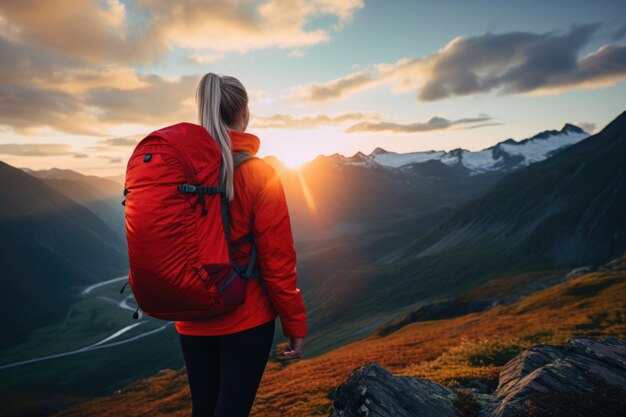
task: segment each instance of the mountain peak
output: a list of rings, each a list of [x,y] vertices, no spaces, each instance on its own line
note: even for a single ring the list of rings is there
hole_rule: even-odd
[[[554,136],[563,135],[561,134],[570,135],[588,135],[585,131],[579,127],[569,123],[566,123],[561,130],[546,130],[535,135],[528,139],[525,139],[517,143],[519,144],[523,144],[528,141],[536,139],[548,139]]]
[[[575,125],[568,123],[566,123],[560,131],[560,133],[573,133],[577,134],[586,133],[583,129]]]
[[[450,154],[459,154],[465,152],[471,152],[468,150],[463,148],[457,147],[459,148],[455,148],[447,152]]]
[[[384,149],[380,147],[376,147],[370,154],[370,156],[375,156],[377,155],[389,153],[389,152]]]

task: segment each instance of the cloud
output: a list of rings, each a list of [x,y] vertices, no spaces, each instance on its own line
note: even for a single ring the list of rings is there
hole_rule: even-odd
[[[73,157],[79,159],[86,158],[90,157],[87,154],[83,153],[75,153],[74,152]]]
[[[343,99],[357,92],[369,89],[382,84],[390,84],[394,92],[416,92],[420,101],[432,101],[455,96],[465,96],[494,91],[504,94],[532,93],[537,94],[555,93],[574,88],[596,88],[610,85],[626,77],[626,46],[616,45],[604,45],[588,55],[580,57],[581,52],[591,41],[599,25],[576,25],[565,33],[551,32],[540,34],[524,32],[512,32],[500,34],[487,33],[476,37],[456,37],[436,53],[420,58],[405,58],[390,64],[377,64],[336,79],[321,83],[312,83],[291,89],[290,95],[293,99],[308,102],[320,102]]]
[[[143,138],[143,136],[137,135],[127,137],[123,137],[111,138],[98,141],[98,144],[107,147],[132,147],[136,146],[139,140]]]
[[[613,41],[617,41],[621,39],[626,36],[626,24],[625,24],[615,31],[612,37]]]
[[[269,117],[259,116],[253,116],[253,120],[252,127],[259,128],[314,128],[320,126],[330,126],[339,125],[360,120],[379,119],[378,113],[364,113],[356,112],[354,113],[346,113],[334,116],[320,114],[312,116],[297,117],[293,117],[287,114],[277,114]]]
[[[50,53],[44,52],[28,46],[18,44],[12,41],[5,39],[0,35],[0,85],[30,84],[33,79],[47,77],[77,65],[76,64],[64,58]]]
[[[109,163],[114,164],[121,164],[122,160],[122,158],[120,157],[104,155],[98,155],[98,158],[108,160]]]
[[[99,122],[98,109],[85,102],[83,93],[91,89],[108,89],[129,90],[149,87],[149,82],[140,79],[140,75],[130,68],[113,65],[91,68],[81,66],[62,57],[27,46],[22,46],[0,37],[0,125],[10,126],[19,133],[30,134],[34,129],[49,127],[66,133],[102,135],[103,124]]]
[[[425,122],[417,122],[408,124],[404,124],[391,122],[362,122],[349,127],[346,132],[350,133],[361,132],[372,132],[389,131],[399,133],[416,133],[448,129],[454,126],[472,124],[488,121],[493,118],[484,114],[474,118],[467,118],[452,120],[436,116],[431,118]],[[491,125],[491,124],[484,124],[481,126]],[[477,128],[477,125],[472,126]]]
[[[81,96],[86,106],[97,108],[97,118],[102,123],[115,124],[125,123],[134,124],[155,125],[159,126],[185,120],[190,121],[195,119],[195,103],[193,99],[196,85],[200,78],[200,75],[186,76],[175,79],[168,79],[155,74],[140,75],[140,80],[146,83],[146,87],[130,91],[124,90],[103,88],[90,90]]]
[[[58,90],[16,83],[12,85],[0,84],[0,125],[6,125],[23,134],[31,134],[35,129],[48,127],[70,134],[106,135],[109,128],[119,124],[146,125],[163,125],[183,120],[195,120],[195,105],[193,98],[196,84],[201,76],[188,76],[177,79],[169,79],[153,74],[144,75],[136,74],[134,89],[119,85],[115,88],[106,87],[103,80],[93,78],[89,82],[93,87],[84,89],[76,87],[72,94]],[[93,76],[101,75],[106,73],[92,72]],[[59,75],[58,80],[65,79],[64,75]]]
[[[474,125],[468,126],[464,126],[463,129],[467,130],[480,128],[494,126],[502,125],[502,123],[496,122],[492,122],[488,123],[482,123]]]
[[[191,49],[209,49],[217,51],[237,51],[241,52],[270,47],[291,48],[313,45],[328,41],[330,37],[329,28],[306,29],[313,19],[323,16],[329,16],[335,19],[336,24],[330,25],[330,29],[338,30],[346,22],[350,20],[355,11],[363,7],[363,0],[269,0],[258,3],[225,1],[199,2],[191,0],[174,2],[167,0],[143,0],[139,3],[155,15],[153,22],[160,37],[167,39],[168,44]]]
[[[271,0],[258,3],[223,1],[210,2],[141,0],[126,7],[120,0],[66,0],[61,8],[57,3],[32,0],[3,0],[0,4],[0,126],[8,126],[22,134],[31,134],[35,129],[48,128],[72,134],[104,135],[111,126],[122,123],[160,125],[181,120],[195,120],[193,97],[198,76],[191,76],[173,80],[153,74],[140,74],[131,68],[131,64],[152,62],[172,48],[179,47],[202,50],[204,54],[195,54],[190,58],[205,65],[222,58],[225,51],[241,51],[272,47],[299,48],[329,40],[331,30],[338,30],[334,23],[346,23],[363,4],[361,0],[345,0],[333,2],[325,0],[287,2],[279,0]],[[309,22],[321,16],[332,18],[314,30],[308,30]]]
[[[147,62],[165,51],[164,39],[147,37],[153,32],[152,25],[148,23],[146,32],[136,34],[136,29],[126,23],[126,7],[117,0],[98,1],[92,0],[64,0],[63,4],[34,0],[3,0],[0,4],[0,15],[4,21],[10,22],[12,30],[8,35],[6,31],[0,33],[4,38],[28,45],[34,45],[41,49],[78,61],[94,64],[113,61],[120,62]]]
[[[0,144],[0,154],[18,156],[51,156],[66,155],[71,153],[69,145],[65,144],[40,144],[30,143],[22,144],[11,143],[7,144]]]
[[[70,94],[53,90],[42,90],[25,86],[6,86],[0,85],[0,125],[10,126],[18,132],[24,134],[32,133],[33,129],[38,128],[50,127],[67,133],[97,135],[101,134],[96,127],[96,117],[89,112],[80,99]]]
[[[8,20],[3,16],[9,9],[16,14],[15,25],[19,25],[20,19],[43,18],[40,9],[49,7],[48,3],[33,4],[33,17],[21,14],[21,8],[31,3],[27,1],[18,4],[9,0],[0,4],[0,126],[7,126],[21,134],[32,134],[38,129],[49,128],[71,134],[106,135],[109,128],[119,123],[138,124],[163,124],[180,120],[195,120],[195,105],[193,98],[199,75],[179,78],[168,78],[154,74],[141,74],[130,67],[118,64],[92,65],[83,63],[25,40],[30,39],[23,30],[7,30]],[[55,7],[49,16],[50,20],[69,25],[63,16],[59,17],[53,13],[66,13],[71,7]],[[79,21],[74,38],[81,38]],[[85,12],[82,2],[75,12]],[[115,2],[109,2],[110,7],[115,6]],[[91,39],[86,36],[85,43]],[[98,49],[95,43],[92,48]]]
[[[580,121],[575,123],[574,124],[582,129],[586,132],[592,134],[595,132],[597,126],[595,123],[589,122]]]
[[[140,76],[132,68],[113,65],[96,68],[87,68],[67,69],[63,71],[56,71],[52,74],[40,75],[33,77],[32,81],[33,85],[48,89],[54,89],[63,91],[72,94],[79,94],[89,90],[101,88],[124,90],[132,90],[150,86],[147,82],[140,79]]]
[[[193,54],[188,57],[188,61],[198,64],[204,64],[213,63],[221,60],[225,58],[226,54]]]
[[[306,85],[293,88],[290,92],[290,96],[306,101],[315,102],[323,102],[338,98],[342,98],[350,94],[366,89],[375,83],[377,78],[376,72],[373,69],[369,68],[323,83],[310,83]]]
[[[172,48],[207,49],[215,51],[247,51],[271,47],[292,48],[313,45],[330,40],[330,31],[340,29],[363,4],[363,0],[269,0],[260,2],[220,0],[205,2],[190,0],[139,0],[128,7],[119,0],[64,0],[62,7],[58,3],[33,0],[3,0],[0,4],[0,37],[31,46],[77,61],[92,64],[123,64],[152,62]],[[327,16],[332,18],[324,28],[308,29],[313,20]]]
[[[267,104],[271,103],[275,101],[274,97],[270,96],[265,90],[259,90],[247,88],[248,95],[250,102],[251,107],[260,104]]]

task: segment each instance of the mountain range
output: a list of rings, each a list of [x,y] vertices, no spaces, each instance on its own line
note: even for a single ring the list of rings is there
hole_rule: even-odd
[[[530,138],[518,141],[511,139],[507,139],[495,145],[479,151],[471,151],[459,148],[448,151],[434,151],[401,153],[389,152],[381,148],[376,148],[369,156],[359,152],[351,157],[346,157],[335,153],[332,157],[347,164],[366,166],[378,165],[390,168],[400,168],[429,161],[439,161],[443,164],[450,167],[457,167],[471,175],[495,171],[509,171],[530,165],[548,158],[561,150],[586,138],[590,135],[577,126],[567,123],[559,130],[548,130],[535,135]]]
[[[303,246],[300,268],[305,301],[312,311],[311,328],[316,337],[309,345],[311,351],[318,353],[364,335],[388,316],[436,299],[455,296],[497,277],[598,263],[622,253],[626,248],[626,220],[621,214],[625,207],[626,114],[622,114],[598,134],[580,139],[585,134],[579,129],[567,124],[561,131],[544,132],[516,145],[507,140],[489,149],[492,154],[506,145],[535,150],[538,142],[551,151],[544,153],[545,159],[524,166],[528,161],[540,159],[537,152],[526,152],[527,157],[513,165],[501,164],[501,169],[478,173],[436,160],[409,163],[398,167],[382,166],[372,161],[376,155],[366,157],[368,163],[360,163],[337,156],[319,158],[304,168],[311,171],[313,200],[318,202],[318,195],[332,194],[328,200],[349,208],[349,215],[335,220],[335,230],[346,221],[358,219],[343,235],[332,234]],[[328,187],[314,183],[315,169],[323,163],[326,180],[341,177]],[[358,178],[362,189],[357,194],[358,204],[354,204],[353,184],[341,184],[342,174],[351,179]],[[434,164],[440,176],[424,175]],[[378,185],[387,175],[400,180]],[[431,183],[428,194],[415,187]],[[302,211],[302,200],[290,206]],[[563,146],[564,138],[571,138],[574,144]],[[550,139],[556,139],[561,146],[550,146]],[[405,175],[421,180],[407,181]]]
[[[565,124],[561,130],[546,130],[530,138],[518,141],[507,139],[483,150],[474,152],[462,149],[456,149],[448,152],[438,151],[416,152],[400,154],[377,148],[369,156],[359,152],[350,157],[337,154],[326,156],[321,155],[298,170],[287,169],[278,159],[271,157],[265,158],[279,173],[286,189],[296,233],[308,234],[315,232],[317,240],[321,232],[330,231],[335,235],[356,230],[360,232],[390,220],[408,219],[406,226],[416,233],[423,231],[416,221],[417,217],[428,219],[427,227],[448,214],[462,202],[480,194],[508,173],[548,158],[588,137],[586,132],[572,124]]]
[[[600,132],[546,160],[511,174],[499,182],[484,195],[464,205],[459,211],[418,240],[410,251],[418,257],[426,257],[461,247],[484,248],[501,247],[503,255],[509,258],[542,260],[549,264],[570,265],[577,263],[598,263],[619,255],[626,249],[626,163],[626,113],[623,113]]]

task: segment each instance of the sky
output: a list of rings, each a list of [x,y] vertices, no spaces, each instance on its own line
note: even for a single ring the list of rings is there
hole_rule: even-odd
[[[249,91],[251,118],[247,131],[261,138],[260,156],[274,155],[293,167],[318,155],[368,153],[378,147],[397,152],[463,149],[480,150],[511,137],[519,141],[546,129],[559,129],[569,121],[594,134],[626,109],[626,5],[625,1],[529,0],[523,2],[466,0],[412,1],[313,0],[211,1],[176,0],[66,0],[59,2],[36,0],[1,0],[0,5],[0,160],[15,166],[36,169],[63,168],[100,176],[121,175],[136,142],[153,130],[182,121],[196,122],[194,94],[197,82],[207,71],[237,77]]]

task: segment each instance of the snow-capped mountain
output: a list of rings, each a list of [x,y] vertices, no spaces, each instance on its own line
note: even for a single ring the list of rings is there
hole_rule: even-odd
[[[494,171],[509,171],[526,166],[545,159],[565,148],[581,141],[590,135],[583,130],[571,124],[565,124],[561,130],[555,130],[545,131],[530,138],[519,141],[508,139],[493,146],[479,151],[471,151],[459,148],[447,152],[443,151],[433,151],[402,153],[390,152],[378,147],[369,156],[359,152],[351,157],[334,154],[333,158],[347,164],[362,166],[380,166],[390,168],[402,168],[429,161],[437,160],[450,167],[457,167],[467,170],[470,175],[474,175]]]

